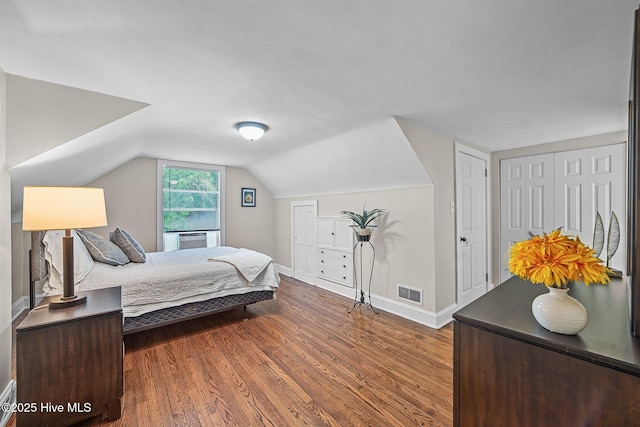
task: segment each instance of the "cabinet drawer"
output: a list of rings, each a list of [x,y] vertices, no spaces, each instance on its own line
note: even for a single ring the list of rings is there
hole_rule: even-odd
[[[327,249],[319,249],[318,254],[318,276],[327,280],[330,280],[342,284],[351,286],[353,270],[351,254],[339,251]]]

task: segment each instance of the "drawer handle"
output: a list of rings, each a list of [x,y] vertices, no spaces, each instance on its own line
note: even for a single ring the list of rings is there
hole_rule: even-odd
[[[346,258],[346,255],[343,254],[343,258]]]
[[[321,260],[321,263],[324,263],[324,260]]]
[[[346,265],[343,265],[343,268],[346,268]]]
[[[324,254],[324,251],[323,250],[319,251],[322,253],[320,254]]]
[[[343,280],[346,280],[346,277],[343,276]]]
[[[324,274],[324,271],[322,269],[321,272],[322,273]]]

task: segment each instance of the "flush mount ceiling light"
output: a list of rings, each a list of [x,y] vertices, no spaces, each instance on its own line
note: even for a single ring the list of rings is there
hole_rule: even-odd
[[[253,141],[260,139],[265,133],[268,129],[267,125],[257,122],[248,121],[244,121],[236,124],[235,126],[241,136],[248,140]]]

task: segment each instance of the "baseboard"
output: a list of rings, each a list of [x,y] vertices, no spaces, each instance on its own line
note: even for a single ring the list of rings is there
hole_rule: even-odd
[[[436,330],[446,325],[454,320],[452,316],[460,308],[458,304],[454,304],[444,309],[439,311],[436,315]]]
[[[343,296],[349,298],[355,298],[355,288],[343,285],[320,278],[317,277],[315,285],[321,288]]]
[[[287,267],[277,264],[275,264],[277,271],[282,274],[287,276],[292,277],[292,272],[291,268]]]
[[[14,303],[12,305],[12,323],[25,309],[29,309],[29,297],[25,297],[23,296]]]
[[[436,313],[428,310],[384,297],[371,294],[371,301],[374,306],[383,310],[407,319],[424,325],[434,329],[439,329],[453,320],[452,315],[458,308],[456,303]]]
[[[23,296],[14,303],[12,305],[12,323],[24,310],[28,310],[30,307],[29,296]],[[36,294],[36,306],[42,299],[44,294]]]
[[[458,305],[454,304],[436,313],[424,309],[420,307],[414,306],[408,304],[372,294],[371,299],[373,306],[380,309],[434,329],[439,329],[449,323],[453,320],[452,315],[458,309]],[[355,288],[346,286],[319,278],[317,278],[315,283],[311,284],[353,300],[356,298]],[[278,270],[283,274],[288,275],[281,270],[278,265]]]
[[[16,384],[15,380],[10,380],[7,386],[0,396],[0,403],[2,408],[0,422],[0,427],[4,427],[8,424],[9,420],[13,414],[12,408],[14,408],[16,404]]]

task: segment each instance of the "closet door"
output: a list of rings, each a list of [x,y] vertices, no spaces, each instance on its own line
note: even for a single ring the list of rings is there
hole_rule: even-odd
[[[592,213],[588,207],[590,205],[588,185],[587,150],[575,150],[564,152],[554,153],[555,165],[555,222],[556,228],[561,227],[565,234],[579,236],[582,241],[589,242],[593,239],[585,240],[587,230],[593,223]]]
[[[556,181],[555,185],[556,199],[555,211],[556,227],[563,226],[563,233],[577,236],[587,245],[592,246],[596,212],[600,213],[604,224],[605,234],[605,248],[600,255],[601,259],[606,260],[606,239],[610,226],[611,213],[615,212],[619,220],[621,237],[619,248],[612,260],[611,266],[622,271],[626,271],[626,223],[625,219],[626,207],[625,199],[626,151],[624,143],[606,146],[565,152],[555,153],[555,161]]]
[[[512,276],[508,270],[508,262],[511,244],[530,238],[530,234],[540,235],[551,231],[555,228],[554,207],[554,158],[552,153],[541,155],[502,160],[501,167],[501,282]]]
[[[501,182],[501,260],[500,264],[501,268],[500,277],[502,282],[508,279],[511,275],[508,269],[508,263],[510,247],[514,243],[526,239],[527,234],[525,224],[525,158],[502,159],[500,164]]]
[[[587,153],[590,180],[589,193],[590,204],[593,215],[593,220],[583,240],[584,244],[593,245],[593,230],[595,222],[595,211],[600,214],[603,221],[605,233],[605,248],[600,256],[602,260],[607,260],[607,235],[609,231],[612,211],[616,214],[620,227],[620,244],[610,264],[613,268],[622,271],[626,271],[626,206],[625,202],[626,196],[625,181],[626,163],[626,148],[624,143],[609,146],[589,149]]]
[[[525,205],[525,215],[527,238],[529,233],[536,235],[541,235],[549,232],[555,229],[554,200],[554,159],[553,154],[548,154],[525,157],[526,178],[525,185],[526,198]]]

